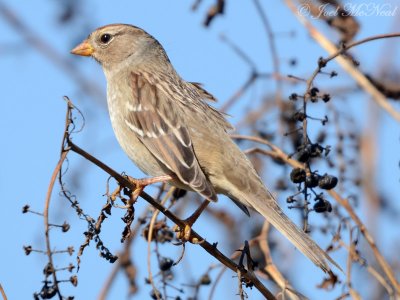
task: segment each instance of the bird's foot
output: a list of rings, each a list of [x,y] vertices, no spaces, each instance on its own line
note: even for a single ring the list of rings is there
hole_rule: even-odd
[[[129,194],[129,198],[124,206],[121,206],[121,208],[128,208],[132,206],[136,201],[139,196],[146,186],[151,184],[173,180],[173,177],[169,175],[162,175],[164,176],[150,177],[152,178],[136,179],[132,177],[128,176],[125,177],[135,186],[135,189]],[[120,195],[123,188],[119,185],[116,190],[112,193],[110,197],[113,202],[117,197],[121,198]]]
[[[209,200],[205,200],[196,210],[191,216],[183,221],[184,225],[184,226],[175,225],[174,227],[174,231],[176,232],[177,239],[181,240],[183,243],[188,242],[195,243],[193,244],[198,244],[203,242],[203,240],[200,240],[192,235],[192,227],[206,207],[207,207],[210,202]]]
[[[161,175],[163,176],[159,176],[148,178],[138,179],[132,178],[134,177],[127,176],[127,179],[137,187],[145,187],[148,185],[156,183],[161,182],[169,181],[174,179],[174,177],[170,175]]]
[[[176,238],[182,242],[178,244],[189,242],[193,244],[200,244],[205,240],[200,240],[192,234],[192,227],[194,222],[192,222],[189,217],[188,219],[187,219],[183,221],[184,225],[184,226],[175,225],[173,228],[173,231],[176,232]]]

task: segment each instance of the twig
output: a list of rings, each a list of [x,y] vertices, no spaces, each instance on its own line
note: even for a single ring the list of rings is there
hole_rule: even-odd
[[[7,300],[8,299],[4,290],[1,284],[0,285],[0,291],[3,298],[3,300]]]
[[[332,189],[328,191],[332,198],[344,208],[355,223],[359,227],[360,231],[371,248],[378,263],[379,264],[391,283],[394,287],[397,293],[400,293],[400,286],[390,266],[380,252],[373,238],[366,227],[361,220],[357,215],[351,206],[348,200],[341,197],[337,192]],[[303,164],[291,158],[279,148],[270,142],[261,138],[244,136],[238,135],[232,135],[232,138],[240,139],[244,139],[258,142],[266,145],[270,147],[275,153],[271,156],[274,158],[278,158],[295,168],[303,168]]]
[[[393,288],[388,283],[376,269],[365,263],[356,250],[355,250],[353,245],[349,246],[344,241],[340,239],[338,242],[340,246],[345,248],[349,253],[349,257],[353,257],[354,261],[358,262],[361,266],[366,267],[367,271],[385,288],[389,295],[390,299],[395,299],[394,296]],[[348,283],[350,282],[348,279]]]
[[[221,16],[224,12],[225,2],[225,0],[216,0],[216,3],[210,7],[206,15],[206,17],[204,21],[204,25],[207,27],[208,27],[217,15],[221,14]]]
[[[52,252],[49,233],[51,227],[49,223],[49,212],[51,197],[55,182],[60,172],[61,172],[62,166],[69,152],[70,151],[62,146],[60,158],[53,172],[48,188],[46,196],[44,209],[43,214],[44,224],[45,230],[46,252],[49,262],[52,268],[54,268],[53,258],[52,256],[53,252]],[[73,106],[71,102],[67,98],[67,104],[68,108],[66,113],[65,128],[64,127],[63,142],[67,133],[70,125],[70,113]],[[53,269],[52,274],[53,280],[53,284],[55,287],[60,300],[63,299],[59,289],[57,277],[56,273]],[[64,144],[64,142],[61,143]]]
[[[254,4],[263,24],[263,25],[268,37],[268,42],[271,55],[272,62],[273,68],[273,74],[280,76],[280,69],[279,58],[277,48],[275,42],[275,36],[273,32],[269,21],[259,1],[260,0],[253,0]],[[275,101],[277,105],[281,108],[282,102],[281,94],[282,90],[282,84],[280,80],[276,80],[277,87],[275,97]]]
[[[147,258],[148,278],[150,283],[155,293],[154,294],[158,300],[160,298],[158,293],[155,291],[157,290],[155,285],[154,282],[151,269],[151,242],[153,237],[153,233],[154,225],[158,215],[159,215],[159,210],[156,210],[153,214],[149,224],[149,231],[147,241]],[[174,188],[171,188],[167,193],[164,198],[159,204],[164,205],[169,198],[173,192]]]
[[[50,265],[54,266],[52,257],[52,253],[49,234],[50,230],[49,221],[49,210],[51,199],[51,195],[53,190],[54,184],[60,171],[64,161],[66,158],[69,150],[65,150],[62,154],[53,172],[49,185],[46,196],[45,205],[43,213],[45,230],[46,249],[47,249],[46,253],[48,257]],[[57,293],[60,299],[63,299],[59,291],[58,284],[57,275],[56,277],[56,272],[53,271],[52,273],[54,284],[57,288]]]
[[[258,236],[259,246],[263,253],[265,258],[265,264],[266,264],[264,269],[275,283],[280,287],[284,296],[287,295],[290,299],[294,300],[307,299],[301,295],[296,291],[294,289],[290,284],[284,277],[273,262],[268,242],[268,238],[270,226],[270,223],[267,221],[265,221],[262,228],[260,235]]]
[[[337,60],[338,64],[342,66],[364,90],[371,95],[374,101],[396,120],[400,122],[400,113],[393,108],[382,93],[371,83],[361,71],[356,68],[352,62],[344,58],[343,55],[347,50],[354,47],[374,40],[390,38],[400,37],[400,33],[379,35],[367,38],[350,44],[339,49],[320,32],[302,15],[298,12],[292,0],[285,0],[287,6],[291,9],[293,13],[309,32],[309,34],[331,55],[323,61],[328,62],[333,59]],[[311,83],[322,68],[318,66],[310,80]]]
[[[135,226],[132,230],[131,234],[125,242],[124,247],[122,254],[118,255],[119,257],[115,264],[113,269],[107,279],[103,285],[100,293],[97,299],[100,300],[105,300],[114,280],[115,280],[119,270],[124,267],[126,261],[125,257],[130,257],[130,251],[134,238],[138,236],[137,233],[142,223],[137,222]],[[149,213],[149,205],[142,213],[138,220],[143,219]]]
[[[220,37],[221,41],[227,44],[234,52],[235,53],[251,68],[252,72],[256,72],[257,68],[256,65],[250,57],[238,46],[233,42],[226,36],[223,34],[221,34]]]
[[[118,173],[94,157],[77,146],[72,141],[68,140],[68,144],[71,150],[82,156],[96,165],[111,176],[115,178],[121,186],[125,187],[131,190],[135,190],[134,184],[129,181]],[[227,267],[235,272],[239,267],[238,265],[227,257],[217,249],[215,244],[211,244],[198,234],[192,229],[191,233],[194,238],[203,242],[201,243],[197,244]],[[183,221],[170,211],[152,198],[152,197],[145,192],[141,192],[140,196],[178,226],[183,228],[185,225]],[[259,281],[259,279],[249,272],[245,271],[242,271],[242,276],[253,283],[254,285],[266,299],[275,299],[274,295]]]
[[[69,149],[85,158],[96,165],[115,179],[122,186],[131,190],[135,190],[134,184],[102,162],[85,151],[76,145],[67,137],[66,141]],[[193,238],[203,242],[198,245],[201,247],[207,252],[233,271],[236,272],[240,268],[237,264],[227,257],[217,249],[216,244],[211,244],[193,230],[191,232]],[[141,192],[140,196],[169,219],[177,225],[182,228],[185,226],[184,222],[169,210],[162,205],[145,192]],[[254,285],[266,299],[275,299],[274,295],[262,284],[258,278],[246,270],[242,270],[242,276],[254,284]]]
[[[238,294],[241,300],[244,300],[244,292],[243,290],[241,278],[242,278],[241,274],[241,270],[239,269],[237,270],[238,284]]]
[[[212,300],[218,284],[221,280],[223,275],[225,272],[227,268],[225,267],[221,269],[217,276],[214,280],[214,282],[210,290],[209,297],[208,295],[208,300]]]
[[[113,268],[106,281],[104,285],[102,286],[101,291],[97,299],[100,300],[105,300],[109,291],[111,287],[113,282],[117,276],[118,273],[121,267],[120,259],[119,259],[116,264]]]
[[[258,78],[257,73],[253,72],[251,74],[246,80],[240,88],[226,101],[224,103],[220,109],[218,109],[222,112],[225,112],[234,105],[237,100],[251,87],[256,80]]]
[[[366,227],[362,222],[354,211],[350,204],[348,200],[340,197],[341,196],[334,191],[335,190],[331,190],[327,192],[347,211],[350,216],[358,226],[360,231],[370,246],[377,261],[393,286],[395,288],[396,292],[400,294],[400,286],[390,266],[380,252],[373,238],[370,234]]]

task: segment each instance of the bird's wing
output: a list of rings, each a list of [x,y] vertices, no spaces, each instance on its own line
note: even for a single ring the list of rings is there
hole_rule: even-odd
[[[182,113],[174,103],[174,99],[165,92],[150,82],[144,77],[138,74],[132,73],[130,83],[132,90],[132,101],[129,102],[125,113],[125,122],[128,128],[134,132],[154,157],[175,174],[179,179],[183,183],[210,200],[216,200],[216,194],[213,187],[204,174],[199,164],[193,148],[192,141],[188,129],[182,122]]]
[[[208,92],[208,91],[204,89],[201,83],[195,82],[189,82],[189,84],[193,85],[198,91],[203,99],[207,101],[216,102],[218,102],[217,101],[213,95]]]

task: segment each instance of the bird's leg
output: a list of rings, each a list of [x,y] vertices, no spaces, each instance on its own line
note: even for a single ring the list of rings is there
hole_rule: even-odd
[[[183,221],[185,225],[184,228],[180,228],[177,224],[174,228],[174,229],[177,233],[177,238],[182,240],[184,242],[189,241],[193,243],[199,243],[199,241],[197,241],[191,240],[191,229],[193,225],[197,220],[201,214],[203,212],[210,202],[210,200],[206,199],[205,199],[192,215]]]
[[[128,207],[134,203],[140,194],[144,189],[147,185],[153,184],[155,183],[169,181],[174,179],[175,178],[170,175],[161,175],[163,176],[159,176],[148,178],[140,179],[136,179],[132,177],[128,176],[128,180],[135,185],[135,190],[133,190],[130,196],[130,198],[127,204],[127,208]]]

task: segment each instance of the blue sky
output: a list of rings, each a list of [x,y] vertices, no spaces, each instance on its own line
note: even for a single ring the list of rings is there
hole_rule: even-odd
[[[226,14],[216,19],[209,30],[201,26],[206,11],[213,1],[204,1],[197,12],[190,11],[191,1],[119,1],[107,2],[85,1],[72,24],[58,24],[55,17],[61,6],[49,0],[32,1],[1,1],[9,8],[41,39],[45,40],[67,63],[72,65],[84,78],[95,83],[100,89],[100,95],[91,95],[83,92],[72,77],[31,46],[0,15],[0,26],[3,38],[0,44],[0,61],[2,89],[2,117],[0,121],[0,135],[2,139],[0,150],[0,188],[4,205],[0,219],[2,239],[0,262],[0,281],[10,299],[28,299],[40,288],[41,272],[47,258],[39,254],[24,255],[22,246],[30,244],[37,248],[43,248],[43,219],[34,215],[21,215],[22,206],[29,203],[33,209],[41,211],[52,171],[58,160],[65,110],[64,95],[68,95],[87,118],[84,131],[75,137],[75,142],[117,170],[139,177],[144,177],[122,152],[113,136],[105,103],[105,80],[100,67],[93,60],[69,56],[69,51],[96,27],[112,23],[129,23],[143,28],[157,38],[164,46],[172,62],[182,77],[190,81],[200,82],[220,100],[217,107],[227,100],[248,77],[249,67],[218,37],[222,34],[228,36],[255,60],[260,71],[271,72],[272,66],[266,37],[253,4],[227,0]],[[282,73],[308,77],[314,69],[319,56],[327,56],[323,49],[316,45],[285,6],[277,1],[262,4],[277,36],[276,41],[280,58],[284,61],[294,57],[298,59],[298,66],[294,69],[282,62]],[[385,179],[378,179],[379,187],[398,210],[399,158],[399,125],[385,114],[381,112],[379,127],[378,171]],[[71,154],[69,185],[79,191],[78,197],[84,209],[96,216],[105,200],[103,196],[107,176],[97,168]],[[62,286],[64,295],[75,295],[77,299],[94,299],[113,266],[99,257],[93,246],[86,250],[78,277],[79,285],[75,289],[68,284]],[[57,186],[52,199],[52,223],[63,223],[65,219],[73,225],[70,233],[62,235],[54,230],[53,245],[57,250],[71,244],[77,249],[83,240],[84,222],[79,221],[65,200],[58,196]],[[309,273],[295,281],[301,292],[312,298],[327,296],[333,299],[333,294],[316,291],[314,287],[322,279],[322,274],[314,275],[319,271],[297,254],[302,259],[298,262],[289,262]],[[248,103],[274,91],[275,84],[271,81],[261,81],[244,96],[244,101],[228,112],[234,124],[240,120],[237,116],[250,107]],[[363,68],[373,74],[385,49],[383,42],[374,42],[355,49]],[[394,31],[393,17],[368,16],[360,19],[362,29],[357,38]],[[363,120],[370,97],[355,95],[351,102],[344,103],[340,109],[354,115],[359,130],[369,129]],[[198,247],[190,245],[186,248],[187,261],[182,263],[190,264],[192,258],[198,258],[200,263],[195,269],[187,269],[188,274],[178,275],[182,278],[204,272],[209,264],[216,262]],[[123,224],[116,212],[105,226],[103,234],[111,250],[117,251],[122,247],[119,242]],[[380,220],[374,234],[384,229],[385,235],[377,235],[385,255],[393,255],[389,241],[399,235],[389,226],[393,219]],[[208,232],[218,223],[196,223],[196,229],[211,241],[219,241],[224,234],[223,230]],[[121,274],[111,290],[109,299],[120,299],[126,297],[126,282]],[[139,293],[137,299],[146,298],[150,288],[142,283],[147,267],[141,267],[138,275]],[[226,275],[217,295],[226,296],[226,288],[236,292],[236,279]],[[144,262],[146,255],[146,244],[140,240],[133,248],[133,258]],[[344,75],[334,83],[318,79],[318,83],[332,86],[344,84],[354,85],[352,80]],[[57,259],[57,266],[64,266],[75,259],[61,254]],[[179,249],[164,247],[163,252],[174,257],[179,256]],[[288,95],[302,87],[285,86],[283,94]],[[334,69],[341,75],[342,70],[333,63],[329,70]],[[261,299],[258,294],[249,290],[249,296]],[[228,202],[224,199],[217,204],[224,208]],[[294,38],[287,37],[290,31],[297,32]],[[139,201],[137,211],[144,207],[143,201]],[[250,222],[240,215],[237,221]],[[399,65],[399,54],[395,61]]]

